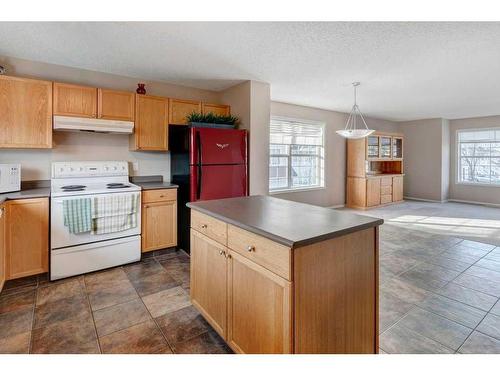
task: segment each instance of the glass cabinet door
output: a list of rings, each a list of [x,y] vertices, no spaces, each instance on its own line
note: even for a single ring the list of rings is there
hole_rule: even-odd
[[[398,137],[393,137],[392,142],[392,157],[394,158],[401,159],[403,156],[403,139]]]
[[[380,157],[383,158],[391,158],[391,150],[392,138],[389,136],[381,136],[380,139]]]
[[[379,137],[377,136],[368,136],[367,143],[367,158],[378,158],[379,156]]]

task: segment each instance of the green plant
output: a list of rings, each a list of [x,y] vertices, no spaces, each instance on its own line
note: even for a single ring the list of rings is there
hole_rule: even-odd
[[[238,124],[239,120],[238,117],[230,115],[221,115],[215,114],[211,112],[206,114],[202,114],[197,112],[194,112],[187,116],[188,122],[209,123],[218,124],[224,124],[233,125]]]

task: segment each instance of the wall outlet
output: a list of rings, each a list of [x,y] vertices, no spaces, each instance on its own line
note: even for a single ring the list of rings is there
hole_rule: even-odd
[[[139,164],[138,162],[134,162],[133,161],[132,166],[134,172],[138,172],[139,170]]]

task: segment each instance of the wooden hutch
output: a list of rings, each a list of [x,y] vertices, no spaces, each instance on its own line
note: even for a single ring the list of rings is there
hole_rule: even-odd
[[[403,201],[403,179],[404,173],[403,148],[404,140],[402,134],[376,132],[366,138],[358,139],[348,139],[347,146],[347,180],[346,193],[347,207],[364,209],[388,204]]]

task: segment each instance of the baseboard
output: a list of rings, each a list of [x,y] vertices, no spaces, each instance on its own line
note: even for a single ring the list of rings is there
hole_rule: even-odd
[[[419,198],[414,197],[404,196],[404,199],[411,200],[427,202],[438,203],[445,203],[449,201],[450,200],[435,200]]]
[[[332,209],[343,208],[345,207],[345,204],[341,204],[339,205],[335,205],[327,207],[328,208]]]
[[[447,200],[450,202],[462,203],[469,204],[480,205],[484,206],[493,207],[497,208],[500,207],[500,204],[491,203],[485,202],[472,201],[464,200],[452,199]]]

